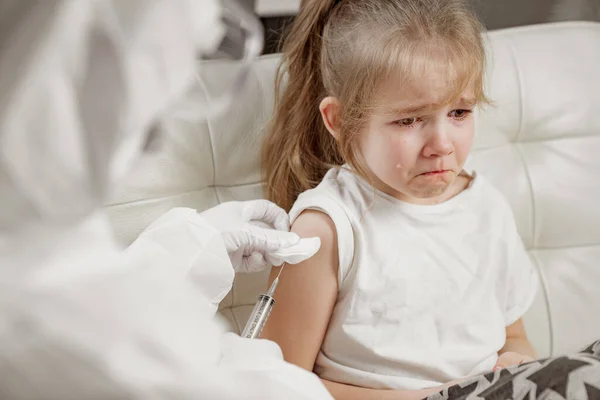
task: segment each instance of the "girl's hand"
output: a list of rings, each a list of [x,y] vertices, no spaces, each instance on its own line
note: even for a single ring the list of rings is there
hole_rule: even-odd
[[[498,359],[496,364],[493,369],[493,371],[504,368],[514,365],[518,365],[536,360],[529,356],[520,354],[516,352],[510,352],[510,351],[501,354]]]

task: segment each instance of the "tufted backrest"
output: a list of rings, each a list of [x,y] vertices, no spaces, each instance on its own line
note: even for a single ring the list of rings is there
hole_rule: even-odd
[[[542,285],[535,302],[525,318],[526,327],[539,353],[543,356],[571,351],[600,336],[600,139],[600,24],[581,22],[552,24],[508,29],[489,33],[488,93],[495,104],[477,114],[477,138],[468,165],[484,173],[506,196],[513,208],[519,231],[542,278]],[[185,206],[203,210],[224,201],[262,198],[259,164],[259,149],[264,128],[272,112],[274,74],[280,56],[272,54],[255,61],[245,90],[225,115],[207,120],[174,115],[164,118],[161,127],[163,141],[157,149],[146,154],[107,207],[118,237],[124,243],[129,243],[153,220],[172,207]],[[260,291],[264,290],[268,272],[237,277],[232,291],[219,308],[235,332],[241,330]],[[202,66],[201,77],[181,107],[192,111],[200,98],[211,98],[232,80],[239,66],[231,62],[209,62]]]

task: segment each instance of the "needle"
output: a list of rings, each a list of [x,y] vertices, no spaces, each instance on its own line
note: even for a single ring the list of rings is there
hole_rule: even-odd
[[[281,267],[281,268],[277,276],[271,285],[267,293],[266,292],[267,295],[272,297],[277,286],[279,281],[279,278],[286,264],[284,263]]]

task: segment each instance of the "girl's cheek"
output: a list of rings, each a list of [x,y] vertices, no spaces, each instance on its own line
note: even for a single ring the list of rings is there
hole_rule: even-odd
[[[400,169],[407,167],[414,159],[418,158],[418,146],[405,139],[394,143],[392,143],[387,147],[389,152],[390,161],[394,163],[395,168]]]

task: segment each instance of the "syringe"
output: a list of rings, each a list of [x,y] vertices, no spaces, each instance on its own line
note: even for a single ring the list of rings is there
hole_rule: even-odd
[[[275,279],[266,293],[260,295],[256,304],[241,335],[244,338],[252,338],[250,339],[258,338],[264,327],[275,303],[273,296],[278,284],[280,275],[285,265],[284,263]]]

